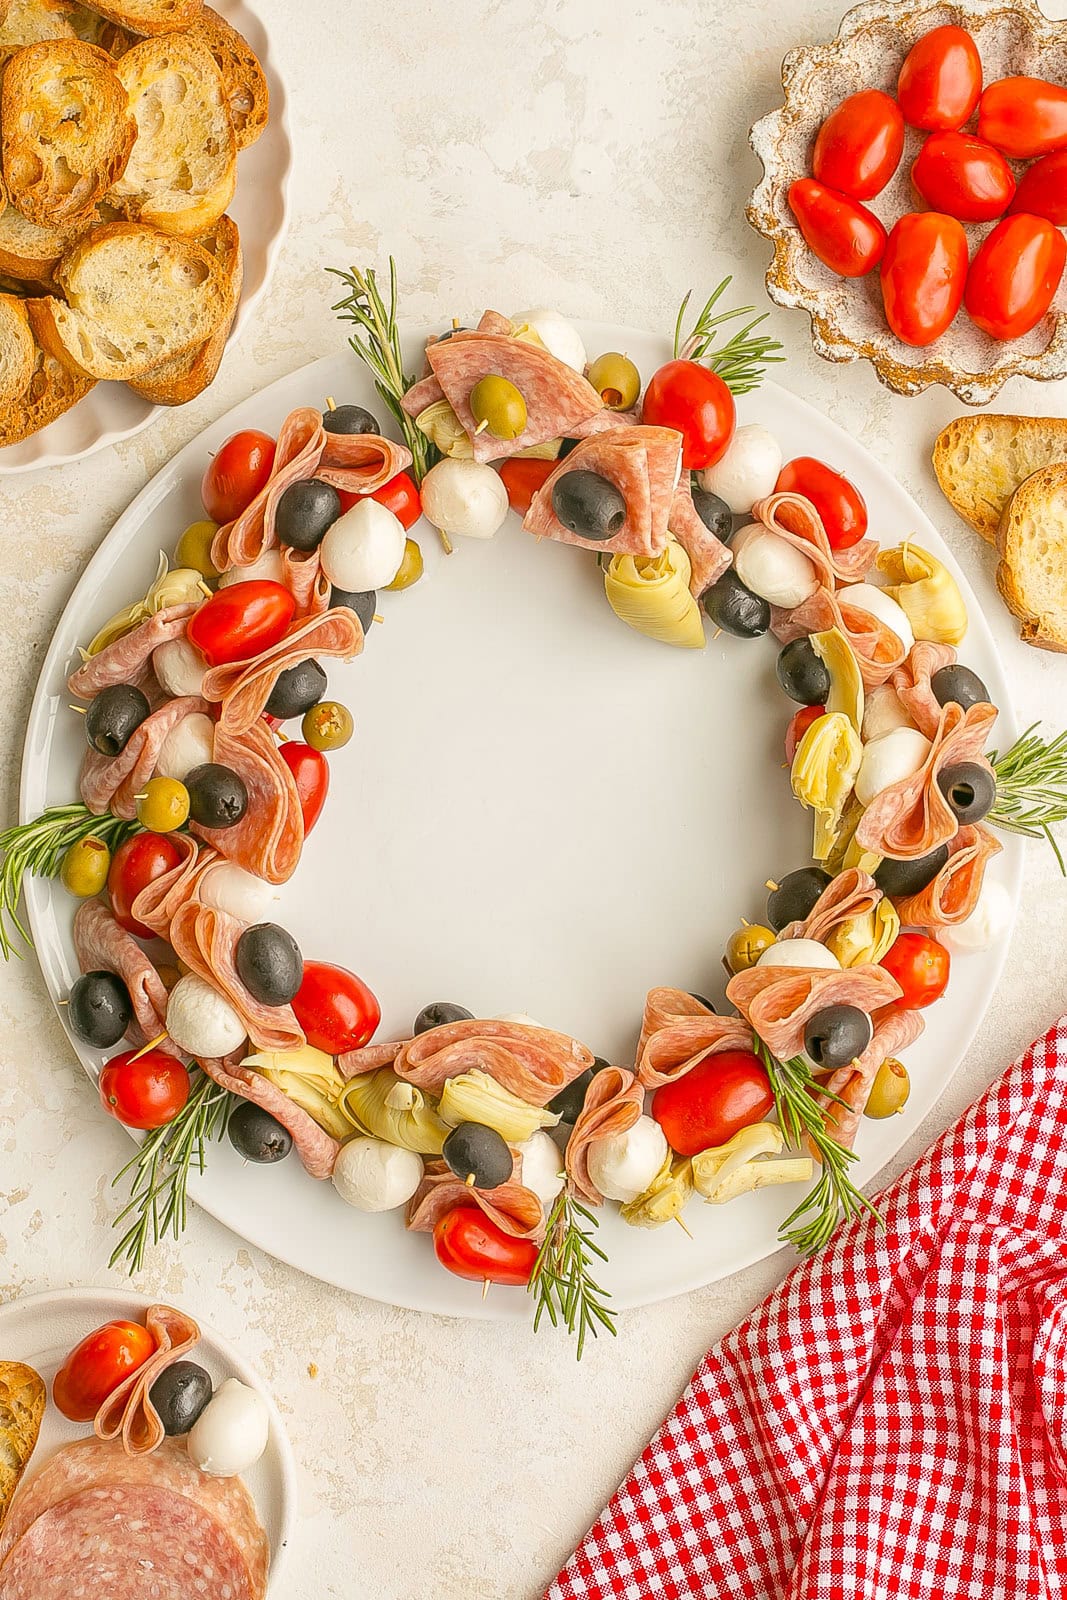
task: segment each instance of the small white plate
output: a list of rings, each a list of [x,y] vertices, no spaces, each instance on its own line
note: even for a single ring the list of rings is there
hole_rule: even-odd
[[[89,1425],[67,1422],[50,1399],[53,1378],[71,1350],[92,1331],[110,1321],[122,1318],[141,1322],[148,1307],[161,1301],[126,1292],[84,1287],[44,1292],[0,1305],[0,1359],[24,1362],[34,1368],[47,1383],[48,1398],[39,1440],[22,1482],[24,1487],[58,1449],[90,1434]],[[215,1386],[232,1376],[257,1391],[265,1402],[271,1419],[268,1447],[260,1461],[243,1477],[269,1540],[271,1556],[269,1593],[281,1597],[278,1581],[296,1520],[297,1494],[295,1462],[279,1411],[258,1373],[236,1349],[190,1312],[200,1327],[201,1339],[189,1357],[207,1370]]]

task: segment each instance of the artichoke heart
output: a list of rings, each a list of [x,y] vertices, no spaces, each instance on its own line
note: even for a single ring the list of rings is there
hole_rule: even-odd
[[[85,659],[91,658],[159,611],[167,607],[193,602],[199,602],[211,594],[200,572],[190,568],[170,569],[166,555],[161,552],[156,575],[144,598],[117,611],[96,634],[82,654]]]
[[[512,332],[511,336],[519,342],[524,342],[546,350],[544,342],[537,330],[530,324],[525,322],[517,324],[512,320]]]
[[[711,1204],[723,1204],[744,1193],[769,1185],[810,1180],[813,1175],[813,1161],[808,1158],[764,1159],[779,1155],[784,1145],[784,1136],[777,1124],[759,1123],[742,1129],[723,1145],[700,1153],[692,1159],[694,1188]]]
[[[287,1097],[304,1110],[332,1137],[342,1139],[349,1136],[351,1128],[338,1103],[346,1082],[331,1056],[309,1044],[291,1051],[263,1051],[244,1057],[240,1066],[255,1070],[285,1093]]]
[[[559,1115],[528,1104],[477,1068],[444,1081],[439,1108],[441,1119],[451,1127],[467,1121],[474,1122],[493,1128],[510,1144],[524,1143],[537,1130],[554,1128],[560,1120]]]
[[[825,713],[807,729],[795,753],[791,773],[792,790],[802,804],[814,810],[813,856],[816,861],[825,861],[832,851],[847,801],[852,793],[862,758],[862,743],[848,716],[843,711]]]
[[[900,931],[900,917],[892,902],[884,897],[872,910],[852,917],[839,925],[826,940],[827,947],[837,958],[843,968],[879,963],[895,941]]]
[[[441,1120],[433,1103],[422,1091],[400,1079],[388,1066],[353,1078],[343,1088],[339,1101],[340,1109],[351,1125],[361,1132],[422,1155],[440,1155],[451,1128]]]
[[[663,1164],[649,1187],[632,1201],[620,1207],[620,1216],[628,1225],[646,1228],[656,1228],[679,1217],[694,1189],[692,1163],[689,1158],[679,1158],[669,1151]]]
[[[957,646],[965,638],[968,625],[966,606],[955,579],[942,562],[916,544],[906,540],[899,547],[883,551],[877,556],[876,567],[889,579],[885,589],[905,611],[916,639]]]
[[[447,400],[440,400],[421,411],[415,419],[415,424],[443,455],[457,459],[473,459],[473,445],[457,415]]]
[[[826,711],[841,712],[847,716],[857,734],[861,734],[865,699],[863,682],[857,657],[847,638],[837,627],[812,635],[809,641],[815,653],[823,662],[829,672],[831,685],[826,701]]]
[[[631,628],[660,642],[690,649],[702,649],[705,643],[703,627],[698,607],[690,591],[691,564],[687,553],[676,540],[670,539],[659,556],[613,555],[605,573],[605,592],[610,605],[618,617]]]

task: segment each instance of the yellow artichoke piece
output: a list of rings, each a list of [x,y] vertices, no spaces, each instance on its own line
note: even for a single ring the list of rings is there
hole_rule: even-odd
[[[900,931],[900,916],[891,901],[883,898],[871,911],[853,917],[838,926],[826,941],[828,947],[844,968],[879,963],[895,941]]]
[[[556,1127],[560,1116],[544,1109],[529,1105],[478,1068],[445,1080],[439,1108],[441,1118],[451,1128],[466,1120],[493,1127],[509,1144],[522,1143],[536,1131]]]
[[[351,1126],[361,1132],[422,1155],[440,1155],[446,1138],[451,1130],[438,1114],[434,1104],[422,1091],[398,1078],[391,1068],[386,1067],[356,1077],[346,1082],[339,1099],[339,1107]]]
[[[694,1189],[710,1204],[723,1204],[743,1193],[768,1185],[811,1180],[814,1168],[812,1160],[807,1158],[766,1159],[779,1155],[784,1145],[784,1136],[777,1124],[759,1123],[741,1130],[722,1146],[702,1152],[691,1160]]]
[[[965,638],[968,625],[966,606],[956,580],[940,560],[914,543],[905,540],[899,547],[880,552],[875,565],[889,580],[885,589],[905,611],[916,639],[957,646]]]
[[[94,637],[82,654],[85,659],[91,658],[157,612],[167,607],[201,600],[211,595],[201,573],[191,568],[170,569],[166,555],[161,552],[156,575],[144,598],[117,611]]]
[[[614,554],[605,571],[605,593],[611,607],[621,620],[636,631],[661,642],[683,648],[702,649],[706,643],[699,609],[689,589],[691,566],[688,554],[677,541],[670,539],[661,555],[649,557]]]
[[[625,1222],[634,1227],[655,1228],[679,1217],[691,1195],[694,1187],[691,1160],[668,1153],[661,1168],[645,1192],[620,1208],[620,1215]]]
[[[458,459],[473,459],[473,445],[455,412],[447,400],[440,400],[421,411],[415,419],[415,424],[443,455]]]
[[[294,1050],[257,1052],[244,1058],[241,1065],[259,1072],[311,1116],[332,1137],[342,1139],[349,1136],[352,1127],[338,1104],[346,1083],[331,1056],[309,1045]]]
[[[831,854],[846,805],[852,793],[862,757],[862,743],[848,716],[843,712],[828,712],[811,724],[805,733],[795,753],[791,773],[792,788],[797,800],[814,811],[813,856],[816,861],[825,861]]]
[[[833,713],[840,712],[848,717],[857,734],[861,734],[865,699],[863,682],[857,657],[845,635],[836,627],[810,636],[810,643],[817,656],[822,660],[830,675],[831,685],[826,704],[826,711]]]

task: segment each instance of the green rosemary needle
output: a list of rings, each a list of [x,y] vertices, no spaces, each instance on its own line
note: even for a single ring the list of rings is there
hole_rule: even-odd
[[[687,337],[683,337],[683,327],[692,292],[687,292],[681,304],[676,321],[673,348],[675,357],[704,362],[721,377],[734,394],[744,394],[758,387],[764,377],[766,364],[785,360],[784,356],[775,353],[782,349],[781,343],[763,335],[755,335],[754,330],[769,316],[767,312],[755,314],[755,306],[741,307],[713,314],[718,302],[732,281],[728,275],[713,291]],[[724,324],[748,316],[753,318],[716,349],[711,348]]]
[[[1051,847],[1062,873],[1067,877],[1067,865],[1051,829],[1067,820],[1067,730],[1049,742],[1036,732],[1039,723],[1028,728],[1002,756],[993,750],[989,757],[996,779],[996,800],[986,818],[987,822],[1003,830],[1034,838],[1044,838]]]
[[[18,908],[26,874],[46,878],[55,877],[61,869],[64,857],[71,846],[90,836],[98,838],[113,852],[136,828],[136,824],[106,814],[98,817],[80,803],[51,807],[31,822],[13,826],[0,833],[0,950],[4,960],[21,956],[20,943],[30,948],[32,941],[19,916]]]
[[[587,1336],[597,1337],[602,1327],[615,1336],[615,1313],[603,1303],[611,1297],[592,1277],[590,1269],[592,1256],[607,1261],[605,1253],[594,1241],[592,1233],[599,1225],[595,1215],[575,1199],[565,1186],[557,1198],[548,1219],[547,1230],[529,1281],[529,1290],[538,1297],[533,1326],[536,1332],[545,1313],[554,1327],[562,1322],[569,1333],[577,1335],[576,1358],[581,1360]]]

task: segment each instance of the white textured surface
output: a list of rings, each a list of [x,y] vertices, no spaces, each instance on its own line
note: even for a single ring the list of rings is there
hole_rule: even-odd
[[[336,0],[303,0],[298,28],[285,0],[258,0],[287,51],[296,151],[293,232],[259,319],[229,354],[213,391],[122,447],[82,464],[0,486],[5,623],[0,643],[2,749],[16,752],[42,648],[86,556],[146,477],[207,421],[272,378],[337,345],[323,265],[398,255],[413,319],[546,302],[585,316],[663,327],[687,286],[700,290],[731,269],[746,300],[760,300],[767,248],[744,224],[741,208],[759,169],[745,146],[748,124],[777,101],[779,60],[790,46],[830,37],[840,16],[834,3],[810,0],[800,24],[791,6],[616,1],[397,0],[348,20]],[[259,1254],[199,1214],[181,1246],[162,1249],[137,1286],[184,1300],[258,1362],[288,1420],[301,1474],[303,1518],[284,1600],[536,1597],[677,1395],[702,1352],[773,1286],[790,1264],[786,1254],[694,1296],[622,1317],[619,1340],[591,1347],[579,1369],[564,1342],[511,1325],[455,1323],[382,1308],[322,1287]],[[73,1064],[31,959],[0,974],[4,1090],[0,1095],[0,1296],[108,1278],[110,1174],[128,1154],[126,1136],[100,1120],[88,1082]],[[944,509],[927,463],[933,435],[960,407],[940,390],[910,401],[887,394],[866,367],[831,368],[810,355],[805,316],[775,311],[772,323],[790,352],[779,378],[852,429],[897,473],[944,530],[998,631],[1021,717],[1065,721],[1067,662],[1020,646],[994,592],[991,554]],[[891,1171],[911,1160],[1062,1007],[1064,887],[1047,853],[1029,851],[1023,917],[995,1006],[942,1104]],[[998,401],[1002,409],[1063,411],[1067,388],[1011,382]],[[14,811],[14,762],[3,771],[5,817]]]

